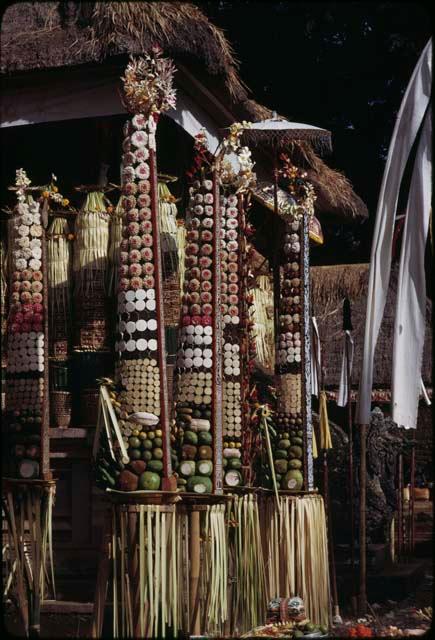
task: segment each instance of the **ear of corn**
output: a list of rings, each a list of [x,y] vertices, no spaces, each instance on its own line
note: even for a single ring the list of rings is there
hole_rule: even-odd
[[[107,200],[102,192],[92,192],[87,194],[85,201],[76,219],[75,226],[75,233],[76,239],[73,264],[73,268],[75,280],[75,294],[83,293],[85,296],[92,295],[95,272],[100,271],[105,276],[108,266],[109,232],[110,215],[106,212]]]
[[[54,323],[62,319],[65,324],[66,335],[69,335],[69,327],[71,315],[71,279],[72,257],[71,242],[67,239],[70,231],[66,218],[59,217],[54,219],[50,225],[48,230],[47,249],[47,264],[49,295],[50,327],[53,327]]]
[[[259,275],[256,280],[257,286],[251,290],[253,298],[253,315],[257,360],[264,366],[270,369],[274,368],[275,349],[274,344],[274,332],[273,309],[274,302],[273,297],[273,289],[269,277],[265,275]]]
[[[158,182],[158,203],[160,234],[160,240],[162,255],[163,278],[165,278],[178,269],[179,262],[178,257],[177,234],[177,224],[176,220],[177,212],[177,208],[172,196],[166,183]]]

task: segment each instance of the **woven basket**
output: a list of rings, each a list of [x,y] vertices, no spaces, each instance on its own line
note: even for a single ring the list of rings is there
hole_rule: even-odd
[[[163,299],[165,323],[166,326],[178,326],[180,319],[180,304],[181,298],[179,278],[178,273],[176,272],[163,280]]]
[[[91,428],[96,426],[98,414],[99,396],[99,389],[81,389],[79,396],[78,410],[79,410],[78,420],[81,427],[87,427]]]
[[[55,427],[60,428],[66,428],[70,425],[72,408],[72,397],[70,392],[66,391],[51,391],[51,418]]]

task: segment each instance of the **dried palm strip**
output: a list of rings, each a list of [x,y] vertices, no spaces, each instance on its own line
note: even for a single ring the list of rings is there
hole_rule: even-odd
[[[139,581],[140,597],[139,601],[140,605],[140,609],[139,613],[140,619],[140,626],[141,636],[144,637],[145,631],[145,589],[145,550],[144,509],[144,505],[140,505],[139,508]]]

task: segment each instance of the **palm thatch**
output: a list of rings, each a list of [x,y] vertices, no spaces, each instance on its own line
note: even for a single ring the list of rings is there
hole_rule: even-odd
[[[322,347],[322,356],[326,371],[325,383],[327,387],[337,387],[340,379],[343,342],[343,299],[348,298],[351,303],[351,312],[353,329],[352,334],[355,347],[353,373],[353,384],[357,388],[361,369],[365,325],[369,264],[349,264],[342,265],[311,267],[313,316],[317,319]],[[379,388],[390,389],[392,362],[392,347],[398,275],[397,263],[392,270],[384,316],[376,349],[374,367],[374,385]],[[422,372],[423,379],[426,384],[431,384],[431,368],[432,339],[431,324],[431,303],[427,302],[427,327]]]
[[[246,98],[247,94],[237,73],[237,63],[231,46],[225,37],[223,31],[211,23],[198,7],[188,2],[101,2],[63,3],[59,2],[33,3],[15,3],[7,9],[3,17],[1,32],[1,71],[5,72],[71,65],[79,63],[99,61],[110,56],[129,53],[140,54],[156,44],[175,57],[189,57],[201,59],[210,74],[224,74],[227,89],[232,97],[238,100]]]
[[[198,7],[188,2],[26,2],[13,4],[6,9],[2,19],[0,44],[1,62],[0,70],[4,75],[22,71],[52,69],[100,61],[127,54],[141,54],[157,43],[178,62],[202,62],[208,73],[205,83],[209,92],[214,93],[236,119],[256,121],[272,117],[272,111],[249,98],[247,90],[238,74],[238,64],[233,51],[222,30],[213,25]],[[317,192],[316,212],[346,222],[369,217],[366,206],[353,190],[348,180],[340,173],[327,166],[316,154],[308,142],[297,141],[288,147],[295,163],[305,168]],[[218,96],[221,85],[224,91]]]

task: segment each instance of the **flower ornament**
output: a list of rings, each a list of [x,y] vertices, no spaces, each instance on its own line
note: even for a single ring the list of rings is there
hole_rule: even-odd
[[[131,57],[126,69],[125,74],[122,78],[124,85],[124,105],[132,113],[148,115],[156,115],[175,107],[176,101],[176,93],[173,82],[175,67],[171,60],[162,57],[162,50],[158,47],[154,47],[144,57],[138,58]],[[136,120],[133,125],[142,128],[144,123]]]
[[[288,155],[283,152],[279,157],[283,164],[278,173],[288,180],[288,190],[297,203],[293,206],[289,207],[289,211],[282,212],[294,217],[296,220],[301,219],[305,212],[310,217],[314,215],[314,205],[317,198],[312,184],[307,179],[307,174],[304,170],[299,168],[292,164]],[[282,211],[282,207],[279,208]]]
[[[27,188],[31,183],[31,181],[28,177],[26,171],[21,168],[16,170],[16,174],[15,185],[17,188],[17,198],[19,203],[25,201],[25,192]]]

